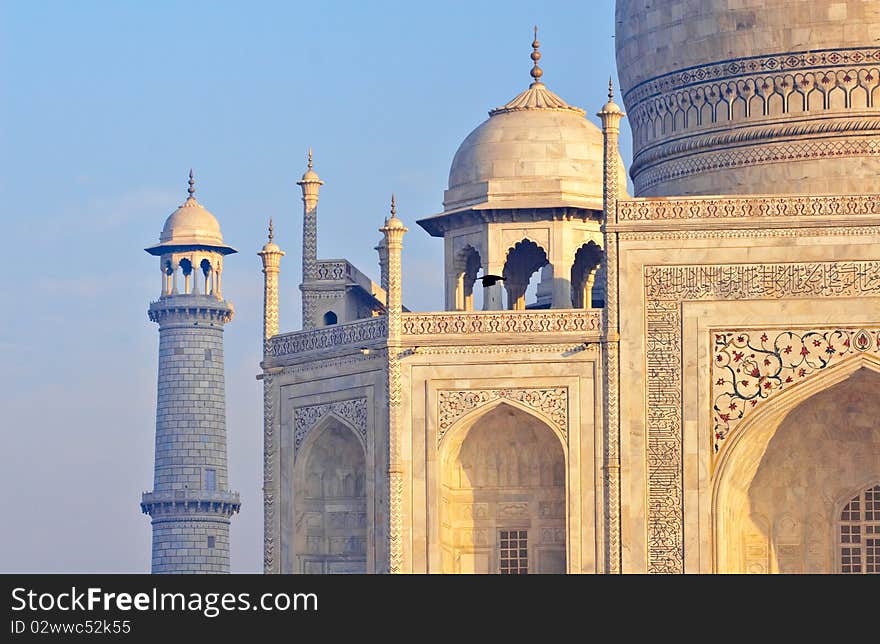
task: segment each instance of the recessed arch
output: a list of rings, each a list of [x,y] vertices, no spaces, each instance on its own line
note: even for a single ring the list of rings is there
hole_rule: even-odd
[[[746,572],[752,569],[785,572],[830,572],[835,570],[837,511],[844,495],[862,480],[880,479],[880,455],[863,448],[880,441],[880,427],[874,419],[880,416],[880,401],[871,393],[880,387],[880,360],[865,353],[823,370],[811,379],[765,402],[743,421],[718,463],[712,489],[713,566],[716,572]],[[801,518],[783,526],[782,515],[789,510]]]
[[[565,573],[567,568],[566,490],[567,486],[566,455],[558,434],[545,419],[515,403],[505,400],[488,404],[456,423],[440,450],[441,467],[439,503],[441,566],[444,573]]]
[[[367,486],[366,453],[363,439],[349,423],[330,411],[306,434],[296,452],[293,468],[294,550],[294,572],[309,573],[364,573],[367,567]]]

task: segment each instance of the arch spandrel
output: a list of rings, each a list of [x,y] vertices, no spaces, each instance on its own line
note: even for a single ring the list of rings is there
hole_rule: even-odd
[[[862,354],[830,367],[812,379],[777,395],[745,420],[729,443],[716,471],[712,491],[713,560],[715,572],[834,572],[836,515],[848,493],[866,481],[880,480],[880,448],[880,430],[875,419],[880,415],[880,401],[870,401],[872,393],[880,388],[880,359]]]

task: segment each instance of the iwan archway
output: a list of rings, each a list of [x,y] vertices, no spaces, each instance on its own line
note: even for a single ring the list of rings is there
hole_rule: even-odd
[[[333,414],[328,414],[308,435],[297,453],[294,468],[294,546],[295,554],[294,571],[298,573],[332,574],[337,573],[365,573],[367,569],[367,500],[366,463],[364,446],[351,426]]]
[[[444,438],[441,448],[439,509],[442,573],[510,574],[566,573],[566,458],[561,437],[545,420],[509,400],[482,408],[450,430]]]
[[[729,445],[717,471],[713,493],[714,568],[716,572],[745,573],[819,573],[880,571],[880,566],[868,571],[868,558],[880,563],[880,490],[880,434],[880,362],[869,356],[860,356],[822,371],[813,379],[783,393],[760,409],[739,428],[733,444]]]

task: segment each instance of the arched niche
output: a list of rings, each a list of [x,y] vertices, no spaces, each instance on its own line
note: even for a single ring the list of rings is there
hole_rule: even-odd
[[[441,450],[440,537],[442,571],[446,573],[566,573],[566,460],[563,445],[557,432],[539,416],[505,400],[481,409],[459,422],[444,438]]]
[[[729,445],[716,474],[713,495],[714,564],[716,572],[779,572],[798,573],[835,572],[840,569],[839,516],[842,507],[866,484],[880,480],[880,420],[880,365],[875,358],[861,356],[822,371],[817,377],[770,400],[739,428],[734,444]]]
[[[367,557],[367,505],[366,460],[364,446],[351,427],[330,413],[309,434],[297,453],[294,468],[294,531],[295,571],[305,573],[365,573]]]

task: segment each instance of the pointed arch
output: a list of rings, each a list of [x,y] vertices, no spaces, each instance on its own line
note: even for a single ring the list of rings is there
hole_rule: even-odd
[[[462,442],[468,430],[482,418],[500,406],[505,405],[528,414],[547,426],[558,439],[567,459],[567,432],[560,429],[559,424],[544,414],[527,405],[508,398],[497,398],[471,410],[456,420],[454,424],[442,434],[438,444],[442,456],[448,454],[452,448]]]
[[[333,411],[324,414],[305,435],[295,454],[293,468],[293,505],[294,573],[365,573],[368,565],[368,489],[365,446],[363,438],[352,424]]]
[[[441,571],[448,573],[493,573],[510,574],[565,573],[569,565],[566,492],[569,486],[566,450],[552,424],[529,407],[510,400],[494,400],[465,415],[450,428],[451,434],[441,448],[437,503]]]
[[[870,354],[858,354],[840,363],[826,368],[814,377],[769,399],[744,420],[730,440],[713,474],[711,512],[713,569],[717,572],[746,571],[757,564],[749,559],[748,551],[757,552],[756,546],[748,545],[750,525],[770,507],[781,513],[784,508],[767,505],[768,481],[786,490],[790,486],[777,482],[780,475],[812,468],[810,456],[819,447],[792,443],[792,429],[802,419],[791,415],[797,413],[816,414],[817,406],[837,386],[846,384],[852,377],[855,388],[867,386],[861,375],[880,380],[880,359]],[[791,570],[791,556],[802,566],[815,566],[817,571],[831,572],[830,552],[810,553],[805,551],[807,535],[783,534],[775,521],[771,521],[764,535],[770,557],[765,564],[783,571]],[[852,472],[846,475],[828,474],[812,483],[815,501],[824,508],[825,525],[819,537],[822,543],[832,543],[836,518],[831,516],[831,510],[837,511],[842,500],[839,487]],[[818,426],[819,420],[808,421],[805,430],[816,440],[839,440],[833,421],[828,427]],[[859,405],[854,409],[861,414],[867,413]],[[878,405],[877,401],[866,401],[865,405]],[[784,429],[787,439],[778,433]],[[803,418],[822,418],[808,415]],[[854,440],[851,436],[840,440]]]
[[[520,241],[509,247],[505,255],[504,265],[502,273],[508,298],[508,309],[515,310],[522,310],[526,309],[525,294],[533,275],[549,263],[547,249],[543,248],[539,243],[524,236]]]

